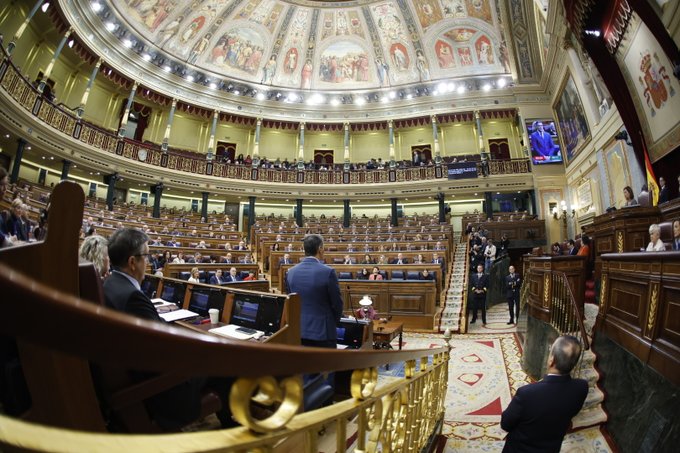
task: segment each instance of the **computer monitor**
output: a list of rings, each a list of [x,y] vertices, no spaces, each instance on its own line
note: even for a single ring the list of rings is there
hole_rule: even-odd
[[[158,277],[146,275],[144,279],[141,284],[141,289],[144,294],[151,299],[152,298],[156,297],[157,288],[158,288],[159,279]]]
[[[220,310],[220,319],[224,306],[224,302],[226,295],[223,291],[206,288],[193,287],[191,290],[191,297],[189,303],[188,309],[199,314],[201,316],[208,316],[210,309],[214,308]]]
[[[161,293],[160,298],[168,302],[172,302],[176,304],[181,307],[183,303],[185,295],[186,287],[186,283],[182,282],[164,281],[163,286]]]
[[[347,321],[341,320],[336,328],[337,336],[337,343],[343,345],[347,346],[348,349],[358,349],[362,346],[364,329],[368,327],[366,323],[358,322],[355,320]]]
[[[234,294],[232,313],[230,323],[263,331],[266,335],[270,335],[279,330],[283,311],[284,299],[280,297],[276,297],[254,294]]]

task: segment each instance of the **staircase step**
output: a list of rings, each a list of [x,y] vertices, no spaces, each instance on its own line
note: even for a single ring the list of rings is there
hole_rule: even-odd
[[[592,408],[585,408],[580,411],[572,420],[572,428],[581,428],[605,423],[608,419],[607,415],[600,405],[598,405]]]

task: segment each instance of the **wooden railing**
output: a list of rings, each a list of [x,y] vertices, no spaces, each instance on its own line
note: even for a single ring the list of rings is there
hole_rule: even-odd
[[[442,179],[447,175],[445,166],[408,167],[404,168],[348,171],[291,170],[257,168],[241,165],[226,164],[214,161],[207,161],[204,155],[189,151],[171,149],[164,153],[158,144],[147,144],[127,139],[121,138],[116,134],[80,119],[71,112],[60,108],[47,100],[20,73],[11,61],[5,57],[0,64],[0,86],[4,89],[5,93],[27,111],[53,129],[77,140],[85,147],[103,152],[110,153],[143,164],[199,175],[204,175],[230,179],[260,181],[269,183],[326,185],[331,184],[371,184]],[[530,159],[522,158],[499,161],[489,161],[489,175],[506,175],[527,174],[531,172]],[[482,175],[481,166],[478,162],[478,174]],[[140,171],[148,171],[142,164]]]

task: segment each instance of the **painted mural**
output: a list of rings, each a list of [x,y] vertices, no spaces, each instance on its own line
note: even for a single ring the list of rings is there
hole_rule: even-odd
[[[369,58],[367,52],[360,46],[352,42],[345,41],[341,41],[333,44],[324,50],[321,56],[318,73],[320,81],[338,84],[353,82],[365,82],[369,81]]]
[[[589,125],[583,107],[581,100],[571,74],[568,74],[566,81],[558,97],[554,108],[558,121],[560,135],[566,151],[567,161],[572,161],[590,138],[590,134]]]
[[[510,59],[496,0],[385,0],[335,8],[319,8],[275,0],[194,0],[190,2],[175,0],[112,0],[111,4],[136,32],[153,42],[154,46],[192,65],[257,83],[288,88],[336,88],[338,84],[365,88],[394,86],[459,76],[510,72]],[[529,48],[517,45],[519,71],[532,72]]]

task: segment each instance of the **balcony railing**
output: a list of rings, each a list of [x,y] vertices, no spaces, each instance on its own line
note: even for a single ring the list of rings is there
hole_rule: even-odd
[[[164,152],[159,145],[143,143],[120,137],[115,133],[104,129],[80,119],[70,111],[53,104],[40,94],[32,85],[17,69],[9,59],[5,58],[0,65],[0,85],[7,95],[38,119],[57,131],[74,138],[93,150],[114,154],[133,161],[157,167],[199,175],[204,175],[237,180],[247,180],[287,184],[376,184],[443,179],[447,177],[446,165],[436,166],[387,168],[370,170],[365,169],[348,171],[328,170],[308,170],[265,168],[253,168],[249,166],[208,161],[203,154],[185,150],[173,149]],[[520,174],[531,173],[529,159],[523,159],[495,160],[488,161],[488,176]],[[477,162],[478,177],[484,174],[481,163]]]

